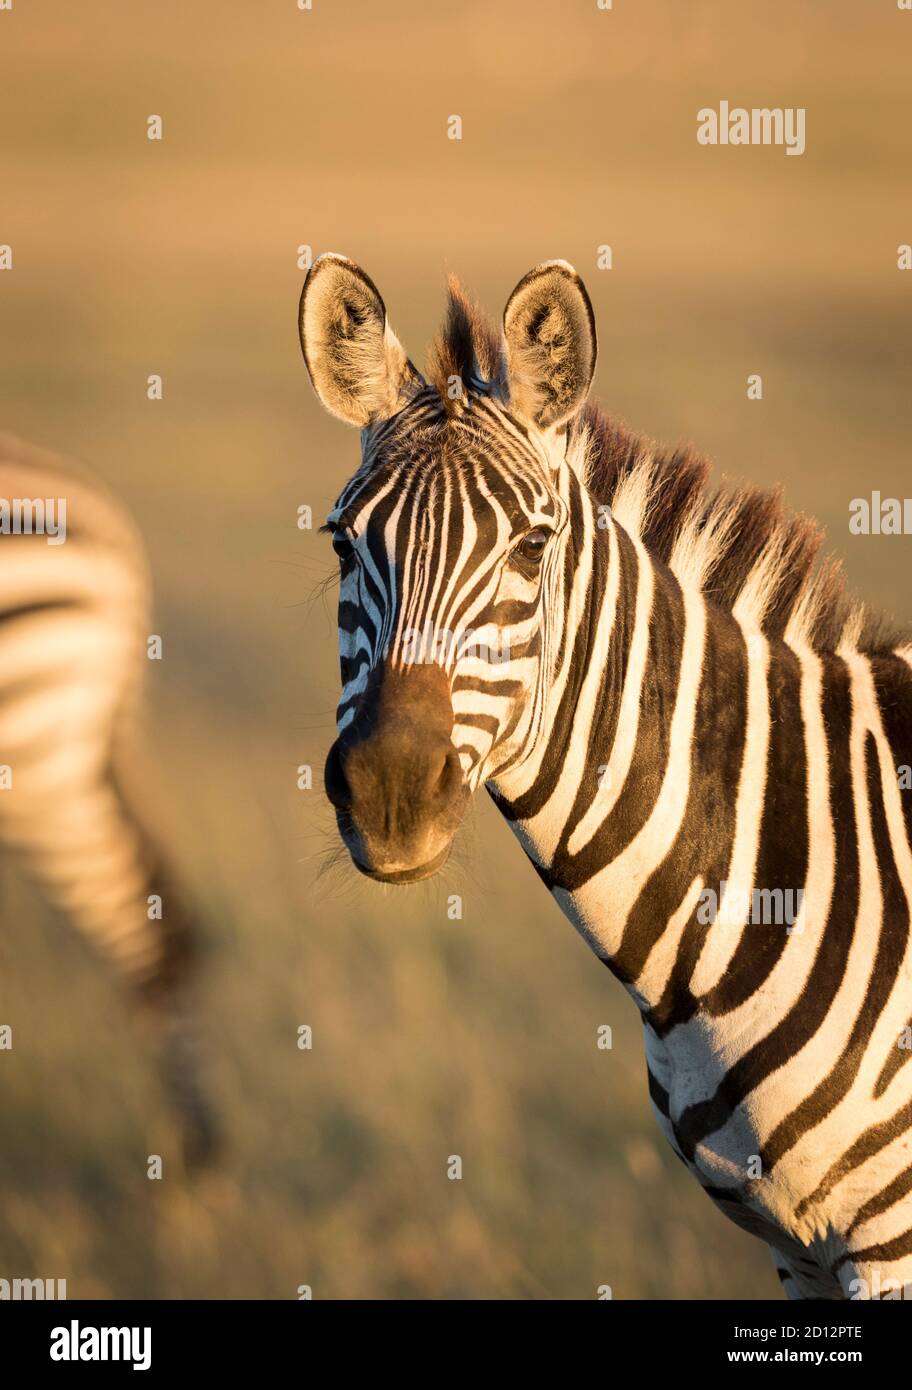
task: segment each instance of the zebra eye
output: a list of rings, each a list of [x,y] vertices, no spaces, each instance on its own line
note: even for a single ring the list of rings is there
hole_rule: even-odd
[[[335,530],[332,535],[332,545],[334,550],[342,565],[344,565],[354,557],[354,549],[350,540],[341,530]]]
[[[539,527],[525,535],[516,547],[515,554],[530,565],[538,565],[542,559],[551,533]]]

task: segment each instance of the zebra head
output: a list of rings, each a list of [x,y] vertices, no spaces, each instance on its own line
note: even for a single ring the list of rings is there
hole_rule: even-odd
[[[328,411],[361,429],[361,463],[328,516],[327,527],[341,567],[339,626],[342,690],[337,712],[337,738],[328,755],[324,783],[354,865],[375,880],[402,883],[425,878],[443,866],[471,792],[524,762],[545,722],[549,680],[561,639],[573,566],[567,560],[579,516],[585,433],[576,423],[595,369],[596,341],[591,303],[577,274],[563,261],[544,263],[525,276],[507,301],[501,341],[450,281],[447,322],[432,351],[428,381],[416,370],[387,321],[384,303],[368,275],[342,256],[324,254],[312,265],[301,295],[299,326],[305,361],[315,390]]]

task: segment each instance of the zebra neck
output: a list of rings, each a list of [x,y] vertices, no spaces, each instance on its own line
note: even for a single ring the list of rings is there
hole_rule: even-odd
[[[692,1007],[687,983],[708,936],[705,923],[690,931],[702,888],[723,885],[733,862],[735,819],[738,799],[762,801],[766,768],[763,758],[745,755],[748,701],[766,697],[768,650],[762,639],[756,656],[759,678],[751,681],[752,656],[738,621],[691,590],[684,591],[672,574],[615,523],[591,536],[591,565],[569,601],[563,668],[557,673],[540,746],[517,771],[490,789],[538,872],[570,920],[650,1014],[677,1017]],[[777,872],[800,880],[801,845],[783,844]],[[794,683],[789,672],[780,679],[782,701],[795,698]],[[801,737],[801,717],[787,720],[785,739]],[[802,765],[801,748],[791,750],[794,764]],[[782,747],[785,777],[790,750]]]

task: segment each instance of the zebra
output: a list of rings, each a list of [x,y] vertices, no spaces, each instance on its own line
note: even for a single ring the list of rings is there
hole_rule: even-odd
[[[188,1166],[204,1162],[214,1153],[215,1129],[200,1079],[194,998],[198,933],[195,917],[125,785],[130,737],[150,622],[150,580],[141,537],[123,507],[75,465],[8,435],[0,435],[0,849],[32,879],[46,900],[105,957],[154,1042],[164,1086],[180,1122],[183,1157]]]
[[[837,562],[820,557],[818,525],[786,510],[778,491],[709,482],[708,464],[693,447],[666,449],[601,412],[588,398],[597,354],[595,315],[582,280],[566,261],[540,263],[513,290],[497,333],[454,280],[425,378],[406,356],[371,278],[346,258],[331,253],[314,260],[300,295],[299,331],[306,367],[322,405],[361,430],[361,461],[325,522],[340,564],[339,639],[342,688],[324,785],[355,868],[380,883],[414,883],[442,867],[471,794],[484,785],[560,908],[627,990],[642,1015],[650,1105],[669,1144],[721,1211],[767,1243],[789,1298],[899,1298],[912,1292],[912,945],[912,803],[896,773],[912,763],[912,642],[848,596]],[[789,891],[798,905],[785,921],[752,905]]]

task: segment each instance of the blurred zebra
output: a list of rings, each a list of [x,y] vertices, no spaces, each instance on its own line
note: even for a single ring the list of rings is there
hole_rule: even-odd
[[[136,1000],[154,1038],[165,1087],[181,1124],[185,1159],[191,1164],[208,1158],[214,1142],[212,1122],[200,1082],[193,989],[196,926],[187,903],[171,882],[167,864],[124,788],[125,754],[149,636],[150,584],[142,541],[130,518],[99,484],[70,464],[7,435],[0,435],[0,850],[14,857],[46,898],[98,949]]]
[[[563,911],[631,993],[643,1016],[650,1095],[660,1126],[679,1157],[728,1216],[769,1243],[788,1295],[799,1297],[912,1297],[912,825],[912,791],[902,791],[912,758],[912,646],[851,603],[832,564],[816,565],[820,534],[812,522],[786,514],[777,494],[747,487],[708,490],[706,462],[689,450],[664,451],[585,404],[597,357],[593,309],[578,275],[563,261],[537,266],[512,292],[497,336],[451,283],[447,323],[432,355],[429,385],[405,356],[372,281],[343,257],[316,260],[301,294],[300,329],[306,364],[324,406],[362,429],[362,462],[327,519],[341,567],[339,616],[342,692],[325,785],[355,865],[374,880],[403,883],[429,876],[445,861],[469,794],[484,783]]]

